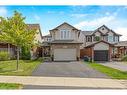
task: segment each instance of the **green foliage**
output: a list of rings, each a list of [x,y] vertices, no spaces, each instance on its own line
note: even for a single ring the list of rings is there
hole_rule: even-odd
[[[9,55],[7,51],[0,51],[0,61],[4,61],[9,60]]]
[[[87,64],[89,65],[93,68],[105,74],[113,79],[127,79],[127,72],[124,72],[110,67],[104,66],[100,64],[96,63],[90,63],[92,64]]]
[[[18,89],[22,88],[22,85],[21,84],[11,83],[0,83],[0,89]]]
[[[14,11],[14,15],[11,17],[3,18],[5,17],[0,17],[0,32],[1,30],[0,38],[0,42],[4,42],[9,43],[13,45],[17,46],[17,65],[16,67],[18,71],[19,61],[19,54],[21,47],[31,47],[35,44],[34,41],[35,35],[37,31],[34,29],[29,29],[27,24],[25,24],[25,17],[22,17],[22,14],[16,11]]]
[[[36,32],[36,30],[28,29],[27,23],[26,25],[24,21],[25,19],[26,18],[21,16],[23,15],[21,14],[16,11],[15,11],[13,16],[8,18],[6,18],[0,17],[1,22],[0,25],[0,30],[2,31],[0,37],[0,41],[10,43],[19,47],[26,46],[30,47],[30,46],[34,44],[34,42],[33,42]]]
[[[96,41],[100,41],[100,37],[98,36],[96,36],[95,39]]]
[[[6,75],[21,76],[28,76],[32,74],[32,73],[39,65],[39,63],[40,65],[43,61],[40,59],[36,60],[19,60],[19,64],[20,62],[19,66],[19,70],[15,71],[15,66],[17,61],[15,60],[4,61],[0,61],[0,75]]]
[[[123,61],[127,61],[127,55],[123,56],[121,60]]]
[[[24,60],[30,60],[31,56],[30,51],[30,49],[26,47],[22,47],[21,50],[21,58]]]

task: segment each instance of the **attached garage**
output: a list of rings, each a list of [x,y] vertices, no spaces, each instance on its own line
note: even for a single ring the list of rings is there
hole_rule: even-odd
[[[109,59],[109,44],[102,42],[95,44],[94,47],[94,61],[108,61]]]
[[[76,59],[76,49],[54,49],[54,61],[75,61]]]
[[[113,45],[107,42],[103,41],[99,41],[99,42],[94,43],[84,48],[86,52],[85,55],[86,56],[87,56],[91,57],[92,61],[111,61],[111,59],[112,49]]]
[[[108,57],[109,53],[108,55],[108,50],[94,50],[94,61],[108,61],[109,55]]]

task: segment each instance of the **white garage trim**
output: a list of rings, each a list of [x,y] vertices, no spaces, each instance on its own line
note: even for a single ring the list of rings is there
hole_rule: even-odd
[[[75,61],[76,59],[76,49],[54,49],[54,61]]]

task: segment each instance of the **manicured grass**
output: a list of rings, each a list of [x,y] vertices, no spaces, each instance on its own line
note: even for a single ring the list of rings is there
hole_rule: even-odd
[[[21,84],[11,83],[0,83],[0,89],[21,89],[22,87],[22,85]]]
[[[105,74],[113,79],[127,79],[127,72],[125,72],[112,68],[105,66],[102,65],[97,63],[88,63],[88,65],[97,70]]]
[[[19,63],[19,69],[17,72],[16,67],[16,60],[4,61],[0,61],[0,75],[12,75],[16,76],[14,75],[24,76],[31,75],[32,71],[41,63],[42,63],[42,60],[38,59],[39,60],[20,60]]]

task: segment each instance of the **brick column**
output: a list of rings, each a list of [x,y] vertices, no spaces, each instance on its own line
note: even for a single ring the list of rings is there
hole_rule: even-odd
[[[112,47],[109,46],[109,61],[112,61],[112,55],[111,57],[112,51]]]
[[[91,47],[91,51],[92,55],[91,53],[92,57],[92,62],[94,62],[94,49],[95,48]]]

